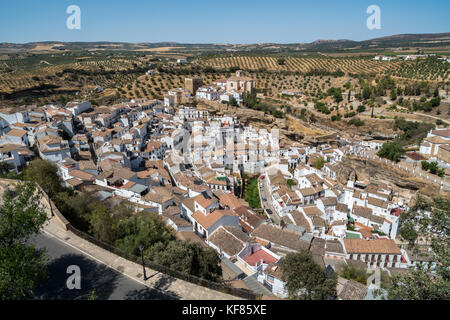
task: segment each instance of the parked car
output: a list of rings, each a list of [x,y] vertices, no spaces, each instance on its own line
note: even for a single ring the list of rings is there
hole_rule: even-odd
[[[266,209],[266,213],[270,215],[273,213],[271,209]]]

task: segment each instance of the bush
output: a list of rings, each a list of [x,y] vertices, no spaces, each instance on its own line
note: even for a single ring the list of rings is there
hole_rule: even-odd
[[[321,170],[323,167],[325,163],[325,161],[323,157],[319,157],[321,158],[317,159],[314,165],[315,168],[319,170]]]
[[[349,126],[350,125],[353,125],[357,127],[363,126],[365,124],[364,121],[361,120],[357,118],[353,119],[352,119],[348,121]]]
[[[365,269],[360,267],[346,265],[344,270],[341,272],[341,276],[346,279],[350,279],[358,282],[365,285],[367,284],[367,274]]]
[[[393,161],[398,162],[399,161],[401,156],[405,153],[405,151],[398,143],[394,142],[387,142],[382,145],[382,147],[378,153],[377,153],[380,157],[389,159]]]
[[[326,114],[330,114],[331,112],[326,104],[321,102],[317,102],[314,107],[314,108],[322,113]]]

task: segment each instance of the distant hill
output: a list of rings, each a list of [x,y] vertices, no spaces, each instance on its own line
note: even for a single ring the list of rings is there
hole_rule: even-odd
[[[274,43],[252,44],[190,44],[171,42],[147,43],[148,42],[135,43],[113,42],[61,42],[55,41],[35,42],[23,44],[0,43],[0,53],[41,53],[71,51],[94,50],[130,50],[145,51],[149,49],[153,50],[159,48],[164,48],[165,51],[172,49],[178,51],[251,51],[283,52],[290,51],[323,52],[336,52],[343,51],[347,52],[356,51],[376,51],[394,49],[400,48],[404,49],[433,48],[441,48],[450,52],[450,33],[438,33],[436,34],[405,34],[395,35],[361,41],[356,41],[344,39],[340,40],[319,40],[309,43],[296,43],[286,44]]]

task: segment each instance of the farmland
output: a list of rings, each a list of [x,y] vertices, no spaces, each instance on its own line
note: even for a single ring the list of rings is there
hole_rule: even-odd
[[[21,56],[0,60],[0,96],[3,95],[6,99],[29,98],[30,92],[43,87],[57,88],[50,92],[46,90],[32,95],[42,100],[47,97],[57,95],[61,92],[86,92],[98,86],[105,88],[114,88],[135,79],[144,72],[147,64],[151,56],[139,55],[127,53],[117,53],[113,54],[103,53],[84,53],[74,54],[44,54]]]
[[[389,70],[394,69],[399,66],[400,61],[375,61],[369,58],[353,57],[344,58],[340,57],[335,58],[319,56],[303,57],[294,57],[290,56],[281,58],[272,56],[227,56],[208,59],[202,61],[205,65],[217,68],[224,68],[237,67],[246,70],[290,71],[288,72],[313,73],[316,71],[326,71],[331,73],[339,71],[352,74],[377,73],[383,73]]]
[[[76,98],[95,100],[102,104],[108,101],[133,98],[162,99],[165,92],[174,88],[184,87],[184,78],[189,77],[202,77],[204,85],[211,85],[216,80],[230,77],[238,69],[244,70],[247,76],[255,79],[256,91],[265,98],[283,99],[297,105],[313,107],[318,100],[325,103],[331,111],[328,116],[337,116],[356,111],[357,105],[351,106],[346,100],[336,103],[331,93],[339,87],[342,93],[363,94],[363,86],[376,86],[376,82],[388,75],[396,80],[397,85],[405,88],[410,85],[415,88],[420,81],[429,81],[431,91],[437,86],[443,90],[449,78],[449,63],[435,58],[421,59],[410,61],[397,60],[389,61],[375,61],[372,56],[341,55],[310,53],[228,53],[197,52],[200,48],[183,45],[170,45],[165,44],[160,47],[140,46],[133,50],[94,49],[71,51],[66,48],[64,52],[54,53],[46,53],[4,54],[0,56],[0,97],[4,97],[2,104],[46,103],[53,101],[64,101]],[[378,94],[376,105],[391,107],[379,99],[390,92],[382,89],[384,95]],[[292,91],[301,92],[297,97],[284,95],[282,91]],[[176,59],[181,57],[188,58],[189,64],[177,64]],[[447,117],[446,106],[441,106],[440,112]],[[92,90],[100,86],[106,90],[97,93]],[[155,70],[152,74],[145,75],[149,69]],[[366,113],[371,112],[368,106]]]

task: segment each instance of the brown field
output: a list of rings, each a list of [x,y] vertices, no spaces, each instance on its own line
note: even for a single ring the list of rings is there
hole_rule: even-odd
[[[292,117],[287,117],[287,122],[289,129],[293,131],[293,132],[302,133],[306,136],[309,137],[318,137],[326,135],[328,133],[322,130],[309,127],[305,126],[301,121]]]
[[[57,50],[51,48],[56,47],[64,46],[61,44],[50,44],[46,45],[41,44],[37,45],[30,51],[55,51]]]
[[[184,47],[159,47],[157,48],[153,48],[139,49],[136,51],[142,51],[159,52],[164,52],[171,51],[179,49],[184,49]]]

